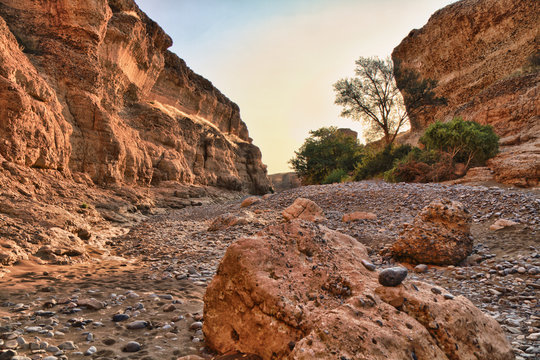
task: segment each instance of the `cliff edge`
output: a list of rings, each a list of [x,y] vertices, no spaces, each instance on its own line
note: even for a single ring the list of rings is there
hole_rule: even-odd
[[[456,116],[493,126],[495,131],[500,137],[501,153],[487,164],[499,182],[521,186],[536,186],[540,179],[540,109],[539,90],[540,78],[539,51],[540,5],[537,1],[519,0],[461,0],[435,12],[423,28],[413,30],[393,51],[392,58],[404,67],[418,72],[421,77],[437,80],[436,94],[446,97],[449,105],[433,108],[411,119],[411,131],[408,141],[415,142],[426,127],[436,120],[448,120]]]
[[[259,149],[253,145],[237,105],[227,98],[208,81],[188,68],[183,60],[167,50],[172,44],[170,37],[138,8],[133,0],[63,0],[51,2],[38,2],[27,0],[0,0],[0,154],[8,161],[33,168],[58,170],[75,178],[88,175],[95,184],[109,184],[148,185],[168,181],[214,186],[265,194],[269,185]]]

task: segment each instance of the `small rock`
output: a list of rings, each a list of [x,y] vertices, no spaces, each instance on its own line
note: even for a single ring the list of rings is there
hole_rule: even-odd
[[[46,348],[46,351],[54,354],[55,353],[59,352],[60,350],[60,348],[56,346],[50,345]]]
[[[374,271],[376,268],[376,266],[372,263],[366,260],[362,259],[361,262],[364,267],[368,270],[370,271]]]
[[[77,301],[78,306],[83,306],[91,310],[99,310],[104,308],[105,306],[103,303],[94,298],[90,298],[88,299],[84,299]]]
[[[163,312],[171,312],[176,310],[176,306],[173,304],[168,304],[170,305],[165,305],[162,309]]]
[[[194,331],[202,329],[203,324],[201,323],[203,322],[197,321],[195,322],[193,322],[190,326],[190,330],[193,330]]]
[[[401,284],[403,280],[407,277],[408,272],[406,268],[400,267],[392,267],[394,268],[389,268],[382,270],[379,274],[378,280],[381,285],[386,286],[392,287]]]
[[[246,207],[250,206],[261,201],[261,198],[260,198],[256,196],[252,196],[243,200],[240,206],[243,208]]]
[[[500,230],[504,228],[514,226],[518,224],[519,223],[510,220],[504,219],[500,219],[490,226],[490,230],[495,231]]]
[[[73,350],[77,349],[77,346],[72,342],[74,341],[67,341],[57,346],[62,350]]]
[[[8,351],[1,352],[0,355],[0,360],[10,360],[15,356],[17,356],[17,352],[13,350],[6,350]]]
[[[434,287],[432,289],[431,287],[431,292],[437,295],[443,294],[441,293],[443,292],[439,289]]]
[[[84,354],[85,356],[89,356],[92,355],[97,352],[97,348],[95,346],[91,346]]]
[[[115,322],[119,322],[127,320],[130,318],[130,315],[126,314],[115,314],[114,316],[113,314],[112,321]]]
[[[377,219],[377,215],[373,213],[369,212],[356,211],[356,212],[345,214],[342,218],[342,222],[351,222],[361,220],[373,220]]]
[[[12,350],[16,350],[19,346],[18,342],[15,340],[9,340],[5,342],[3,346],[4,349]]]
[[[426,273],[428,270],[428,266],[424,264],[420,264],[415,266],[414,271],[417,273]]]
[[[147,321],[139,320],[137,321],[132,322],[128,324],[127,324],[126,328],[131,330],[142,329],[146,328],[148,326],[148,322]]]
[[[137,352],[141,350],[141,346],[138,342],[132,341],[131,341],[127,343],[123,349],[124,352]]]

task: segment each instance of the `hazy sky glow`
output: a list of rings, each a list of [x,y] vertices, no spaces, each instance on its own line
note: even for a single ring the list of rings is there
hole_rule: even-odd
[[[412,29],[422,27],[433,12],[455,1],[452,0],[192,0],[136,0],[139,6],[171,36],[174,42],[171,50],[184,59],[193,70],[208,79],[229,98],[240,106],[242,119],[247,123],[250,135],[261,149],[270,173],[291,171],[287,163],[312,130],[325,126],[349,127],[361,133],[361,124],[339,117],[341,109],[334,104],[333,84],[339,79],[353,75],[354,61],[360,56],[387,56]]]

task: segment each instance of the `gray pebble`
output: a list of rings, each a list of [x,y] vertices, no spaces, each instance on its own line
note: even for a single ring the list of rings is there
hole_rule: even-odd
[[[131,341],[127,343],[123,349],[124,352],[137,352],[141,350],[141,346],[138,342],[132,341]]]
[[[392,267],[394,268],[389,268],[382,270],[379,274],[378,280],[381,285],[386,286],[392,287],[401,284],[403,280],[407,277],[408,272],[406,268],[400,267]]]

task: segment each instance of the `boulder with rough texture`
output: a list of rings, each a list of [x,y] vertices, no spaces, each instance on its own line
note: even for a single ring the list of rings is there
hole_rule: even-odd
[[[457,116],[492,126],[500,137],[501,153],[488,163],[497,181],[522,186],[535,186],[540,181],[540,76],[538,60],[538,20],[539,6],[537,1],[523,0],[462,0],[449,5],[434,13],[423,28],[412,30],[393,51],[392,57],[395,62],[400,62],[403,67],[417,72],[421,77],[439,81],[434,91],[447,99],[449,105],[432,107],[421,113],[411,117],[411,132],[408,136],[408,141],[415,143],[423,131],[429,124],[437,120],[445,121]],[[397,82],[402,91],[408,90],[398,77]]]
[[[8,161],[34,168],[60,170],[68,177],[72,173],[85,173],[94,183],[105,184],[115,183],[147,185],[167,181],[223,187],[229,189],[265,193],[269,188],[265,167],[262,163],[260,150],[252,144],[246,125],[241,119],[239,108],[208,81],[195,73],[176,55],[167,50],[172,44],[170,37],[131,0],[90,1],[72,0],[59,0],[52,3],[27,0],[0,0],[0,127],[0,154]]]
[[[379,286],[377,274],[363,267],[361,260],[369,261],[366,248],[355,239],[311,222],[294,221],[269,227],[253,237],[241,239],[230,245],[204,297],[204,330],[206,343],[219,353],[238,352],[256,354],[265,359],[397,359],[446,360],[450,359],[505,360],[515,358],[498,322],[485,315],[468,300],[460,296],[446,300],[442,291],[432,292],[432,286],[418,282],[405,282],[395,287]]]
[[[405,224],[400,236],[390,249],[392,256],[400,260],[416,264],[420,263],[442,265],[457,264],[466,258],[472,252],[473,240],[470,231],[471,216],[461,203],[444,199],[435,201],[428,205],[417,215],[412,224]]]
[[[302,198],[297,198],[291,205],[282,211],[282,214],[286,221],[290,221],[294,219],[304,220],[311,221],[320,221],[325,219],[324,213],[322,209],[314,202],[308,199]]]

